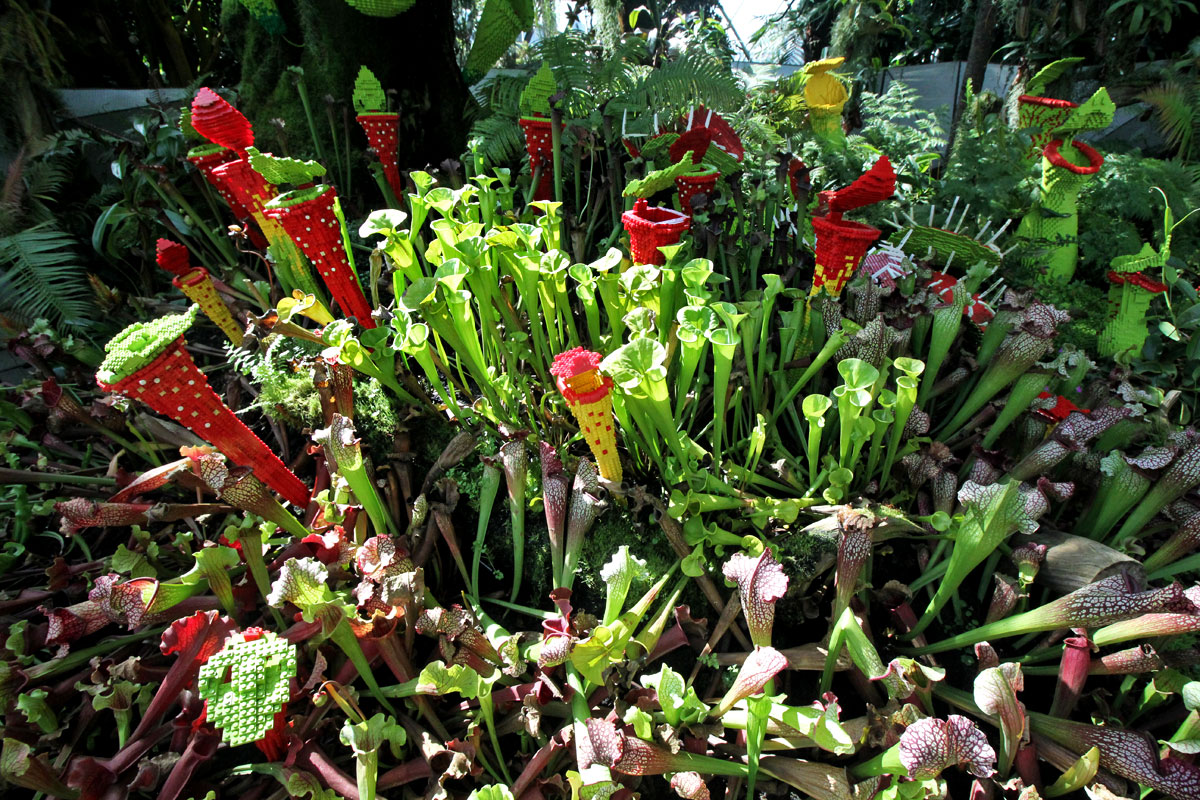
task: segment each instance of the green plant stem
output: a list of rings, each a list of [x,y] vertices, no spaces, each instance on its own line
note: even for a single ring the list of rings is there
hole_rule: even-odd
[[[264,603],[271,590],[271,584],[268,570],[263,556],[262,535],[256,526],[240,532],[238,537],[242,545],[241,552],[251,575],[259,592],[260,598]],[[281,614],[274,606],[266,605],[280,630],[286,628]]]
[[[888,775],[895,776],[907,776],[907,770],[899,759],[899,745],[897,744],[867,761],[855,766],[850,767],[848,771],[851,777],[858,781],[871,777]]]
[[[515,601],[518,596],[523,577],[524,565],[525,523],[525,510],[524,503],[518,504],[510,502],[510,513],[513,554],[514,559],[513,582],[509,601]]]
[[[472,597],[479,598],[479,570],[488,527],[496,498],[498,494],[502,478],[502,471],[498,468],[486,463],[483,466],[483,475],[480,483],[479,498],[480,509],[475,541],[473,549],[470,584]],[[556,576],[554,585],[559,586]],[[551,564],[558,564],[553,559]]]
[[[296,84],[298,95],[302,105],[312,141],[315,154],[318,161],[324,161],[325,159],[316,129],[315,122],[312,113],[305,85],[302,77],[297,76]]]
[[[337,623],[329,638],[340,647],[353,664],[371,693],[390,714],[396,714],[396,710],[383,695],[382,690],[375,678],[369,663],[348,623],[343,619]]]
[[[25,674],[31,682],[41,681],[86,665],[96,656],[108,656],[124,645],[137,643],[144,640],[158,638],[166,628],[163,626],[149,629],[125,636],[107,640],[89,648],[73,651],[63,658],[34,666],[28,669]]]
[[[116,479],[102,476],[89,476],[41,472],[29,470],[21,470],[6,468],[0,468],[0,483],[9,485],[16,484],[37,484],[41,483],[54,484],[95,486],[116,487]]]
[[[505,785],[511,786],[513,782],[506,764],[507,760],[503,751],[500,746],[494,718],[494,707],[491,692],[486,689],[478,695],[479,710],[488,732]]]
[[[812,362],[783,398],[776,404],[769,421],[773,424],[778,417],[795,399],[808,383],[824,366],[845,343],[847,336],[844,331],[838,330],[825,343]]]

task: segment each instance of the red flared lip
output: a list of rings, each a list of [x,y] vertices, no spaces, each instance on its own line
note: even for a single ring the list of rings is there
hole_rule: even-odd
[[[703,127],[695,127],[683,133],[671,146],[669,150],[670,157],[673,162],[679,162],[688,151],[692,151],[692,161],[698,163],[703,159],[709,147],[713,142],[713,133],[710,129]]]
[[[1097,173],[1104,162],[1104,157],[1092,147],[1078,140],[1072,140],[1071,145],[1080,151],[1089,161],[1088,165],[1082,166],[1071,163],[1060,154],[1059,149],[1063,144],[1063,139],[1055,139],[1048,143],[1043,151],[1043,156],[1053,165],[1067,170],[1075,174],[1088,175]]]
[[[1066,108],[1070,109],[1077,108],[1079,105],[1071,101],[1040,96],[1026,95],[1022,95],[1018,97],[1018,102],[1034,105],[1056,108]]]
[[[1122,273],[1110,270],[1107,274],[1108,279],[1113,285],[1118,285],[1127,283],[1156,294],[1166,292],[1168,288],[1166,284],[1151,279],[1142,272],[1126,273]]]
[[[614,382],[609,378],[604,376],[603,380],[604,386],[598,389],[580,394],[576,393],[568,388],[559,383],[559,388],[565,399],[571,404],[576,404],[585,405],[598,402],[607,397]]]
[[[568,387],[563,377],[556,378],[556,385],[560,392],[569,404],[589,404],[601,401],[608,396],[614,383],[611,378],[601,375],[602,386],[589,392],[578,393]]]
[[[824,217],[813,217],[812,222],[817,234],[825,233],[850,239],[858,239],[870,242],[881,236],[882,231],[872,226],[842,219],[834,220]]]
[[[203,267],[195,267],[189,272],[173,279],[172,283],[176,288],[189,287],[195,286],[209,279],[209,272]]]
[[[712,185],[716,183],[720,176],[720,172],[714,168],[709,172],[697,173],[677,175],[675,179],[677,183],[681,182],[695,186]]]
[[[193,128],[208,140],[244,155],[246,148],[254,143],[253,129],[249,121],[243,114],[208,87],[202,87],[197,93],[191,104]]]
[[[603,357],[600,353],[587,350],[582,347],[577,347],[556,355],[553,359],[549,374],[559,377],[572,377],[587,371],[597,369]]]
[[[647,206],[643,208],[624,212],[622,219],[640,226],[652,226],[656,228],[669,228],[676,225],[690,226],[690,222],[684,213],[669,208],[657,206]]]
[[[333,199],[335,195],[334,186],[329,186],[324,190],[312,197],[295,204],[277,206],[264,209],[264,213],[270,218],[280,220],[298,213],[311,213],[315,210],[328,210],[331,215],[333,211]]]
[[[183,276],[188,274],[191,269],[189,252],[185,246],[167,239],[160,238],[156,244],[156,262],[159,267],[176,276]]]
[[[232,150],[228,148],[223,149],[210,153],[195,156],[191,155],[186,156],[187,160],[198,168],[202,169],[215,167],[237,158],[237,154]]]

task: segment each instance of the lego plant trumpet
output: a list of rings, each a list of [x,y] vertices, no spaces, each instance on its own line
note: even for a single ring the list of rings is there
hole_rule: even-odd
[[[173,284],[205,313],[221,330],[235,347],[242,345],[243,331],[234,319],[229,309],[217,294],[215,286],[207,270],[202,267],[192,268],[188,251],[184,246],[166,239],[159,239],[156,246],[156,261],[159,266],[174,276]]]
[[[249,466],[258,478],[295,505],[307,506],[309,490],[255,434],[221,401],[186,351],[183,335],[194,322],[199,307],[193,305],[185,314],[162,317],[149,323],[136,323],[126,328],[106,345],[106,358],[98,370],[96,379],[101,388],[138,399],[183,425],[211,444],[240,466]]]
[[[347,248],[345,224],[336,190],[330,185],[313,185],[314,178],[325,175],[325,168],[316,163],[277,158],[249,148],[249,164],[273,184],[291,184],[298,188],[277,195],[263,206],[263,213],[282,227],[314,265],[344,315],[355,317],[364,328],[375,328],[372,310],[364,295]]]

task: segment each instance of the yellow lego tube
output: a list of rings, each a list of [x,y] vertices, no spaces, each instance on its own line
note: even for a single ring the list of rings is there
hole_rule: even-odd
[[[196,267],[187,274],[173,279],[173,285],[181,291],[193,302],[200,306],[201,310],[220,328],[235,346],[241,346],[243,339],[243,332],[228,308],[218,295],[214,284],[207,270],[202,267]]]
[[[555,376],[557,386],[564,397],[596,460],[600,476],[607,481],[621,482],[622,470],[616,446],[611,394],[612,380],[598,372],[598,365],[602,358],[600,353],[578,347],[555,356],[550,372]]]

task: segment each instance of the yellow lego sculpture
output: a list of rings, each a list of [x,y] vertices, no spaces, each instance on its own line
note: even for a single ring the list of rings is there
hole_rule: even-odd
[[[578,347],[555,356],[550,372],[555,376],[557,387],[564,397],[594,456],[601,477],[607,481],[620,483],[622,476],[622,470],[616,447],[611,391],[614,381],[598,372],[598,366],[602,358],[600,353]]]

